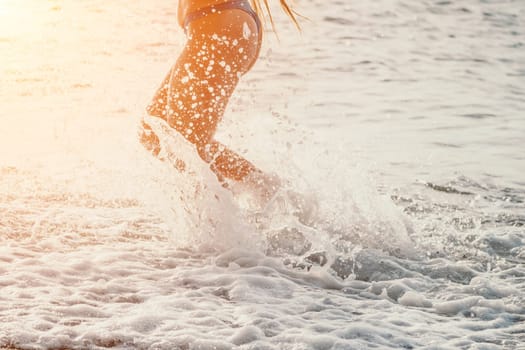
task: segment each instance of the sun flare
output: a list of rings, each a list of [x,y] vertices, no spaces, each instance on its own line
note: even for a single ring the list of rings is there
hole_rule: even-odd
[[[27,43],[29,41],[44,37],[45,33],[45,23],[50,20],[49,12],[46,8],[50,5],[46,2],[40,2],[33,0],[22,0],[18,1],[12,0],[0,0],[0,37],[5,41],[14,41]]]
[[[13,8],[16,7],[16,2],[15,2],[11,0],[0,0],[0,16],[2,16],[9,15]],[[19,2],[22,3],[22,1]]]
[[[11,0],[0,0],[0,35],[4,36],[14,32],[20,28],[24,26],[24,21],[21,21],[21,11],[19,11],[22,6],[23,2],[17,3]]]

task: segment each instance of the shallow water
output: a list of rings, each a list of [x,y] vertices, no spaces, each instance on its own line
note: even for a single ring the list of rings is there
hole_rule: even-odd
[[[132,349],[357,349],[361,348],[488,349],[521,349],[525,341],[525,159],[522,152],[525,139],[525,3],[518,1],[401,1],[351,2],[314,0],[300,4],[299,11],[307,18],[299,35],[282,15],[277,17],[279,40],[268,32],[260,61],[238,87],[218,136],[264,169],[280,174],[287,187],[262,213],[253,213],[219,185],[183,142],[166,134],[167,143],[189,164],[185,174],[149,156],[138,144],[135,131],[146,104],[182,46],[184,38],[175,21],[175,3],[167,0],[133,3],[121,1],[3,0],[0,4],[0,104],[0,280],[0,346],[27,349]],[[307,198],[299,206],[294,192]]]

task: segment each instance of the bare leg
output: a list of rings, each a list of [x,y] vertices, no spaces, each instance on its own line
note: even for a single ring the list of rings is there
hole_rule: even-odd
[[[239,80],[240,75],[245,73],[257,54],[257,29],[253,18],[242,11],[230,10],[217,15],[211,15],[196,21],[189,27],[189,39],[176,63],[164,80],[148,109],[149,114],[164,119],[188,140],[195,145],[201,158],[208,163],[220,180],[225,178],[240,182],[244,181],[250,177],[263,177],[263,172],[241,156],[213,139],[218,123],[222,118],[227,104]],[[252,34],[247,36],[245,27],[249,24]],[[154,137],[146,135],[143,139],[155,142]],[[158,148],[150,147],[154,153]]]
[[[242,182],[249,174],[262,172],[254,166],[254,165],[238,154],[217,141],[212,140],[203,148],[198,149],[200,156],[210,164],[212,170],[217,174],[239,182]]]

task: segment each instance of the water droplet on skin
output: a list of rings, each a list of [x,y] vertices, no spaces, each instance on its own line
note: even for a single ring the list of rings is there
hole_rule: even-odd
[[[247,23],[245,21],[243,24],[243,35],[244,39],[248,40],[249,39],[251,35],[251,31]]]

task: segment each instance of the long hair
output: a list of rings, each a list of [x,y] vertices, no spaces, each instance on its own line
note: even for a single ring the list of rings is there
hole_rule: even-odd
[[[264,17],[263,12],[266,12],[270,21],[272,28],[275,33],[275,26],[268,1],[269,0],[251,0],[253,6],[255,10],[260,17]],[[282,9],[290,18],[298,30],[300,30],[300,26],[297,20],[297,16],[301,16],[296,12],[294,11],[292,7],[288,4],[286,0],[279,0]],[[264,11],[263,9],[264,6]]]

